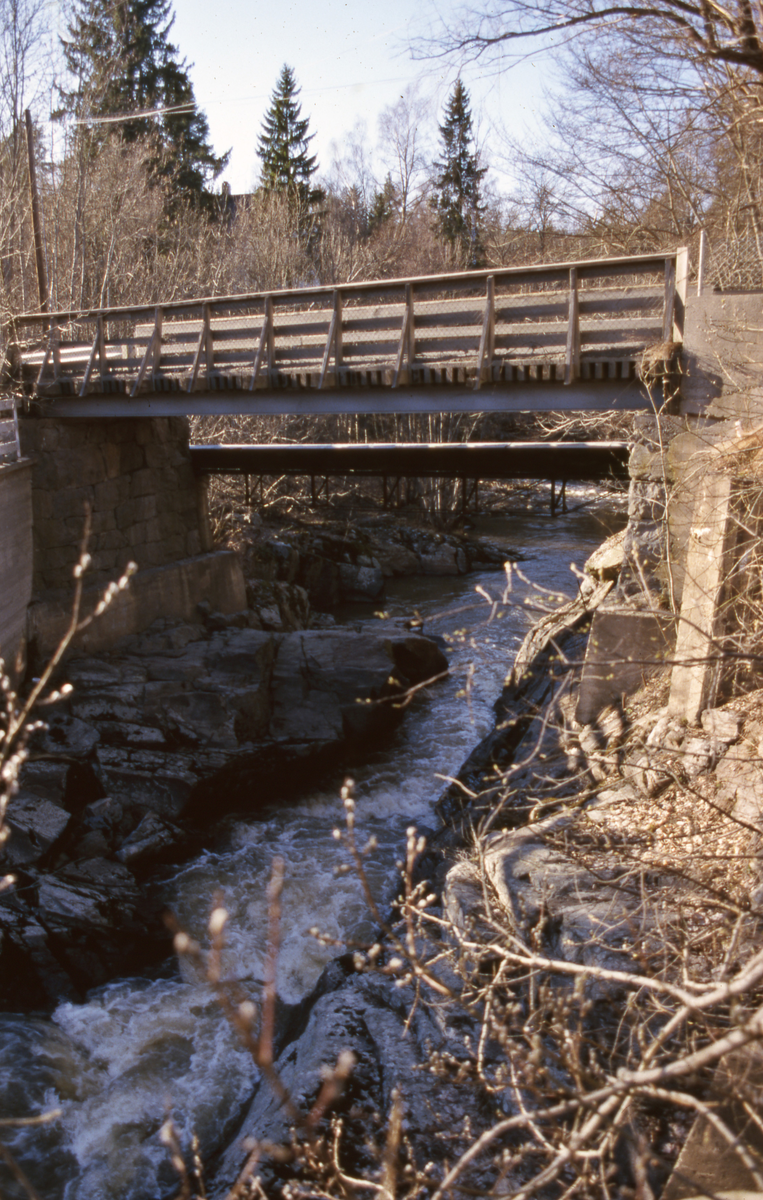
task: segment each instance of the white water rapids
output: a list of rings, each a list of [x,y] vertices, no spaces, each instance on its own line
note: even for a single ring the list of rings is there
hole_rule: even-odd
[[[172,966],[164,979],[117,981],[92,993],[84,1005],[61,1004],[49,1020],[0,1014],[0,1116],[26,1116],[60,1107],[62,1118],[50,1125],[2,1133],[44,1200],[157,1200],[172,1193],[175,1180],[158,1132],[170,1114],[187,1143],[196,1133],[204,1155],[220,1145],[233,1131],[257,1076],[250,1058],[237,1044],[207,986]],[[537,594],[515,579],[509,606],[487,623],[490,607],[477,588],[499,598],[507,583],[499,572],[444,579],[418,578],[390,584],[384,608],[392,614],[420,612],[427,633],[451,637],[450,678],[414,701],[393,743],[355,771],[358,838],[375,835],[380,846],[368,871],[382,901],[390,892],[407,825],[435,826],[432,805],[475,744],[493,727],[493,706],[518,643],[537,614]],[[328,958],[342,950],[323,946],[307,933],[314,926],[339,941],[371,931],[359,883],[352,874],[336,877],[333,868],[343,859],[331,832],[344,816],[338,795],[317,792],[300,802],[279,808],[277,794],[267,819],[233,821],[227,842],[179,868],[166,885],[166,902],[186,930],[204,943],[212,896],[221,891],[230,914],[224,968],[256,998],[261,977],[266,919],[265,890],[273,857],[280,854],[286,864],[278,985],[281,998],[294,1004],[311,990]],[[577,590],[570,562],[580,567],[593,549],[624,520],[622,513],[589,515],[585,510],[550,519],[546,515],[481,521],[479,532],[527,556],[521,568],[535,583],[559,596]],[[14,1199],[26,1194],[0,1170],[0,1195]]]

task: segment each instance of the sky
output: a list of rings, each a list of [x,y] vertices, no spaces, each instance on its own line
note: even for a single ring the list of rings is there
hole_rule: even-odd
[[[224,176],[234,193],[250,191],[258,180],[257,136],[282,64],[291,65],[301,88],[302,116],[308,116],[321,172],[330,168],[333,142],[341,149],[344,137],[360,118],[367,123],[368,147],[372,152],[377,140],[377,119],[382,109],[396,102],[407,85],[419,79],[422,92],[432,97],[439,115],[457,75],[457,67],[440,61],[414,62],[408,48],[409,37],[435,9],[431,0],[262,0],[225,0],[215,7],[206,0],[175,0],[175,23],[171,37],[190,66],[197,102],[206,115],[216,153],[232,152]],[[500,76],[489,75],[472,63],[461,72],[472,99],[472,112],[480,138],[485,141],[498,187],[510,183],[498,155],[499,138],[493,126],[507,125],[515,134],[532,124],[541,106],[543,59],[531,59]],[[455,6],[456,0],[439,0],[438,9],[445,17]]]

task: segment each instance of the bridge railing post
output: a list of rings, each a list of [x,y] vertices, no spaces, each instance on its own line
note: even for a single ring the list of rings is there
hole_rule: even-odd
[[[272,385],[276,359],[275,339],[274,326],[274,306],[272,296],[267,296],[265,304],[265,327],[267,360],[268,380]]]
[[[47,345],[36,381],[36,387],[40,388],[49,363],[52,357],[54,368],[54,382],[59,379],[61,372],[60,347],[60,326],[56,323],[50,323],[48,331]]]
[[[153,336],[151,344],[151,369],[154,376],[158,373],[161,359],[161,353],[163,330],[163,307],[156,307],[155,324]]]
[[[140,388],[150,364],[153,376],[157,373],[161,357],[162,332],[163,320],[163,309],[160,305],[155,308],[155,324],[136,378],[130,393],[131,397],[135,397]]]
[[[701,297],[703,293],[707,250],[707,236],[704,228],[700,232],[697,272],[697,297]]]
[[[211,306],[204,304],[202,312],[202,330],[204,342],[205,364],[207,383],[214,370],[214,347],[213,336],[211,328]]]
[[[187,389],[189,393],[194,392],[203,355],[205,362],[205,381],[208,385],[214,362],[214,353],[211,326],[210,306],[205,303],[202,307],[202,325],[192,368],[191,376]]]
[[[398,387],[404,363],[407,359],[409,369],[413,362],[415,349],[414,313],[413,308],[413,292],[411,283],[406,283],[405,288],[405,305],[401,333],[392,384],[393,389]]]
[[[685,311],[688,286],[689,268],[689,252],[688,247],[681,247],[676,253],[674,313],[673,318],[672,341],[679,343],[683,343]]]
[[[103,319],[99,314],[96,324],[96,331],[92,347],[78,395],[83,398],[87,393],[90,379],[97,357],[99,362],[100,383],[102,387],[105,373],[105,353]]]
[[[264,300],[263,324],[257,349],[252,366],[252,374],[249,387],[249,391],[255,391],[257,384],[258,376],[264,360],[266,359],[269,375],[273,368],[274,362],[273,309],[272,297],[267,295]]]
[[[335,369],[337,376],[341,365],[342,355],[342,300],[341,293],[337,288],[333,294],[333,309],[322,362],[319,384],[320,390],[324,387],[331,355],[332,345],[334,349]]]
[[[664,272],[664,295],[663,318],[663,341],[668,342],[672,341],[674,321],[676,282],[676,261],[674,257],[665,257]]]
[[[576,267],[571,267],[569,273],[568,324],[565,357],[565,373],[564,384],[569,385],[579,377],[580,369],[580,339],[579,306],[578,273]]]
[[[406,286],[406,306],[409,312],[407,339],[407,356],[409,368],[412,367],[415,359],[415,321],[413,285],[409,282]]]
[[[491,370],[495,344],[495,283],[494,276],[490,275],[486,281],[486,296],[481,337],[478,353],[475,390],[479,390],[483,377],[483,371],[489,372]]]
[[[100,313],[97,319],[97,339],[99,366],[99,373],[101,386],[103,387],[107,371],[106,344],[106,335],[105,320]]]
[[[335,350],[335,368],[338,376],[343,364],[343,300],[341,291],[337,289],[334,294],[334,309],[336,317],[336,328],[334,344]],[[339,381],[337,377],[337,385]]]

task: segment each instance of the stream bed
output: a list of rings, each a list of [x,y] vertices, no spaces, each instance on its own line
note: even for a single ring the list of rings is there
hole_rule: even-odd
[[[224,1020],[207,984],[195,977],[189,964],[168,963],[158,977],[118,980],[91,993],[84,1004],[61,1003],[50,1019],[0,1014],[0,1116],[28,1116],[59,1108],[59,1120],[2,1134],[43,1200],[155,1200],[171,1194],[175,1179],[158,1131],[170,1115],[187,1145],[195,1134],[204,1158],[230,1139],[256,1080],[256,1070]],[[511,587],[499,571],[444,578],[418,577],[390,582],[384,607],[391,617],[418,612],[426,633],[448,640],[450,678],[416,697],[394,739],[355,771],[356,816],[359,842],[373,835],[379,846],[368,866],[371,883],[381,901],[390,896],[407,827],[435,828],[434,803],[476,743],[492,729],[494,705],[518,644],[545,604],[576,592],[572,562],[581,570],[586,557],[625,519],[622,507],[593,507],[593,489],[569,489],[570,499],[581,507],[566,515],[479,519],[474,532],[525,556],[520,568],[532,585],[511,571]],[[297,1004],[313,988],[325,964],[350,939],[362,940],[372,929],[359,883],[353,874],[335,875],[342,853],[332,833],[344,816],[338,794],[319,791],[280,808],[277,793],[261,819],[227,820],[223,838],[165,880],[165,901],[183,929],[204,944],[209,913],[217,893],[229,913],[224,968],[255,1001],[259,997],[265,942],[267,883],[274,855],[285,860],[281,951],[278,966],[278,994],[287,1004]],[[0,1195],[25,1197],[23,1189],[0,1166]],[[369,609],[356,607],[338,614],[338,620],[369,620]],[[335,942],[329,947],[308,933],[315,926]]]

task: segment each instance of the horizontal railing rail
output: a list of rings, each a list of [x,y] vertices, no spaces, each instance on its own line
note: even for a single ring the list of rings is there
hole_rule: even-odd
[[[403,386],[460,384],[478,389],[486,384],[554,382],[564,385],[587,379],[634,379],[646,350],[658,361],[669,362],[682,341],[688,263],[685,249],[673,253],[490,270],[175,301],[151,305],[24,314],[14,319],[10,362],[18,364],[26,394],[42,396],[138,395],[158,391],[193,393],[230,389],[253,392],[276,389],[397,388]]]

